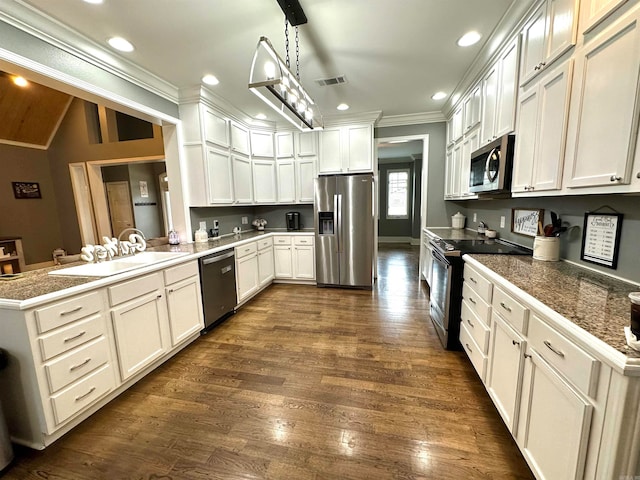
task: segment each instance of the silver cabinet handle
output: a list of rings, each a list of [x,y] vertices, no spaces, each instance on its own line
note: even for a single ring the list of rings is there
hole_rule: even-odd
[[[71,366],[69,369],[70,372],[74,371],[88,364],[91,360],[91,358],[86,358],[85,361],[79,364]]]
[[[562,351],[558,350],[552,346],[552,344],[548,341],[546,340],[542,343],[544,343],[547,348],[548,348],[554,353],[564,359],[565,355]]]
[[[475,328],[474,324],[470,321],[472,320],[467,319],[467,323],[473,328]]]
[[[622,177],[614,175],[613,174],[610,178],[611,183],[612,182],[621,181],[622,179]]]
[[[161,299],[162,297],[162,295],[160,294],[159,295],[158,294],[156,298],[158,299]]]
[[[71,341],[75,340],[81,337],[86,334],[86,331],[83,331],[79,333],[78,334],[71,337],[64,338],[63,343],[67,343]]]
[[[503,302],[500,302],[500,306],[508,312],[512,312],[512,309]]]
[[[90,388],[90,389],[88,392],[82,395],[75,397],[75,400],[76,402],[81,400],[88,396],[96,390],[96,387],[94,386]]]
[[[533,357],[529,354],[525,353],[524,356],[525,359],[529,359]]]
[[[84,307],[80,306],[78,306],[68,311],[66,311],[60,312],[60,315],[63,316],[68,315],[79,311]]]
[[[470,281],[474,283],[475,284],[477,284],[477,280],[475,278],[471,277],[469,277]]]
[[[471,297],[469,297],[469,301],[473,304],[475,305],[477,304],[475,300]]]
[[[173,289],[169,289],[168,292],[168,293],[172,293],[175,291]]]
[[[467,348],[470,353],[474,353],[473,352],[471,348],[468,343],[465,343],[466,348]]]
[[[512,343],[515,347],[516,346],[520,347],[521,343],[519,341],[513,340],[512,339]]]

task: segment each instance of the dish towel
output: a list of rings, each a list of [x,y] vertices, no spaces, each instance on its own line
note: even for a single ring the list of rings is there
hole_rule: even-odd
[[[640,340],[638,340],[636,336],[631,332],[631,328],[629,326],[625,326],[624,329],[626,339],[628,346],[635,350],[640,351]]]

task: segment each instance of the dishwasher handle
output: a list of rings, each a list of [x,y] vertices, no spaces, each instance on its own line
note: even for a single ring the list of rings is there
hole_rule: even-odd
[[[233,257],[236,253],[232,251],[231,252],[207,258],[201,260],[203,265],[206,265],[214,263]]]

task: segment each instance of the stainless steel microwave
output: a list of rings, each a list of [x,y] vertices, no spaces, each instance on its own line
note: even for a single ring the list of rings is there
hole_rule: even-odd
[[[488,193],[497,194],[503,194],[510,191],[513,159],[515,143],[515,135],[504,135],[479,149],[471,154],[470,171],[470,192],[480,194]]]

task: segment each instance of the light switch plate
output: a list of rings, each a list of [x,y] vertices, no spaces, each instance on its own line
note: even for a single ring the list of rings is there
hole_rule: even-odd
[[[474,212],[473,217],[473,222],[475,223],[477,220],[477,213]]]
[[[500,219],[500,228],[505,228],[505,216],[501,216]]]
[[[241,220],[241,223],[244,224],[248,224],[248,217],[244,216],[243,216]]]

